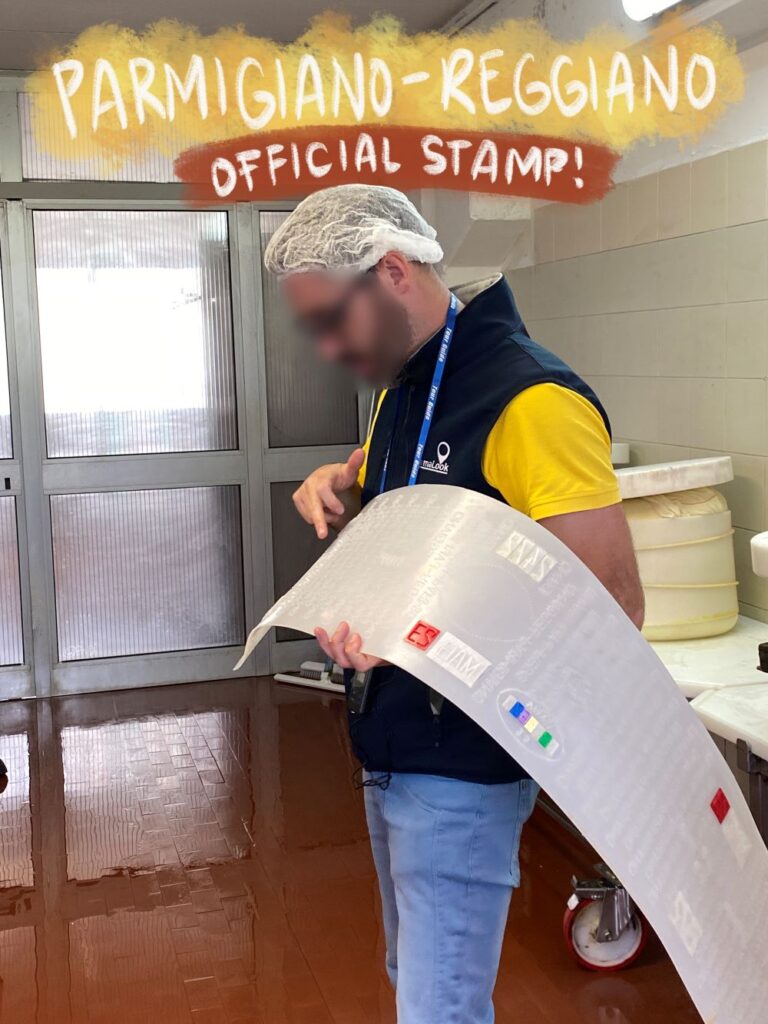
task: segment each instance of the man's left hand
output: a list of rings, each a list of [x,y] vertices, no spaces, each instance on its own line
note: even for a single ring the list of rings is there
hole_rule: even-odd
[[[351,633],[349,624],[343,620],[331,636],[321,626],[315,629],[314,634],[324,653],[342,668],[365,672],[388,663],[381,659],[367,654],[362,651],[362,637],[357,633]]]

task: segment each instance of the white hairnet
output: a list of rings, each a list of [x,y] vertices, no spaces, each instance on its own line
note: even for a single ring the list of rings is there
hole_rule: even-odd
[[[348,184],[315,192],[302,201],[273,234],[267,246],[264,258],[266,269],[279,275],[318,270],[337,272],[362,272],[374,266],[387,252],[397,251],[411,261],[430,264],[438,263],[443,257],[443,251],[436,239],[436,233],[402,192],[388,187],[357,184]]]

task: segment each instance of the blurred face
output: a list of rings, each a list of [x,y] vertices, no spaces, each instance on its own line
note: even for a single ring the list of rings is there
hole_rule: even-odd
[[[386,385],[395,378],[405,362],[412,343],[412,333],[406,308],[385,284],[376,267],[369,271],[352,277],[314,271],[287,275],[282,282],[284,294],[300,326],[311,338],[321,358],[344,365],[358,376],[376,385]]]

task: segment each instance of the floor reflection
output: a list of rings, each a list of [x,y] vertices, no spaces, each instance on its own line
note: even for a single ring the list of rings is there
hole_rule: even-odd
[[[23,732],[5,734],[2,739],[2,758],[8,770],[7,780],[2,791],[2,815],[0,819],[0,889],[5,891],[33,886],[33,876],[31,822],[29,784],[29,754],[27,733]]]
[[[9,786],[0,797],[0,1018],[18,1024],[155,1024],[394,1024],[393,1002],[382,968],[383,952],[375,883],[340,702],[331,696],[251,680],[3,705],[0,709],[0,754],[9,766]],[[595,1024],[694,1024],[698,1019],[662,949],[653,943],[640,966],[621,976],[597,977],[580,972],[567,958],[559,933],[570,873],[588,868],[589,854],[545,815],[536,815],[523,845],[524,883],[515,900],[497,995],[498,1023]]]

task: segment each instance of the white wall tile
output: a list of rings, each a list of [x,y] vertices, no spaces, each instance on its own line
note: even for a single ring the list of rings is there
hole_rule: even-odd
[[[534,300],[535,267],[525,267],[506,272],[505,276],[513,292],[517,306],[524,320],[530,319],[533,315]]]
[[[653,439],[663,443],[690,447],[694,440],[692,436],[692,380],[685,378],[661,378],[657,379],[657,433]]]
[[[629,244],[628,209],[628,186],[620,183],[600,201],[601,233],[601,249],[610,250],[623,247]]]
[[[607,377],[603,380],[615,382],[602,391],[608,414],[615,434],[645,441],[659,441],[658,417],[659,413],[659,394],[656,378],[632,377]],[[601,382],[598,382],[598,393],[601,393]],[[620,380],[620,386],[616,386],[616,380]]]
[[[731,510],[734,526],[758,532],[768,528],[768,518],[766,514],[766,468],[768,461],[764,457],[738,454],[733,454],[732,458],[734,469],[734,480],[720,487],[727,499]]]
[[[691,419],[689,431],[690,444],[707,448],[723,449],[726,443],[726,395],[727,383],[724,379],[711,378],[707,379],[691,379],[690,384],[690,399]]]
[[[599,353],[599,373],[606,374],[604,355],[608,330],[607,322],[610,318],[605,314],[594,314],[581,317],[581,338],[590,339],[589,344],[593,346],[593,351]]]
[[[593,321],[597,318],[590,316],[584,316],[573,319],[576,326],[576,341],[575,345],[576,355],[573,367],[581,376],[588,377],[604,373],[604,338],[600,333],[595,331]]]
[[[628,241],[630,245],[656,240],[658,236],[658,175],[654,174],[627,183],[627,221]]]
[[[528,310],[523,314],[526,321],[543,319],[547,316],[542,309],[541,295],[547,284],[545,276],[551,264],[542,264],[531,267],[532,275],[528,290],[529,298]],[[514,293],[515,289],[515,273],[507,275]]]
[[[616,428],[613,412],[620,403],[624,385],[624,379],[602,375],[592,377],[589,381],[590,386],[594,389],[605,409],[611,421],[613,438],[625,436]]]
[[[690,233],[691,229],[691,164],[685,163],[660,172],[658,176],[658,238],[667,238]]]
[[[727,240],[727,300],[732,302],[764,299],[768,298],[768,221],[757,222],[731,227],[726,230]]]
[[[554,262],[535,267],[534,309],[537,318],[551,319],[565,315],[568,311],[565,304],[562,286],[567,268],[563,262]]]
[[[688,306],[725,302],[726,292],[725,256],[726,252],[726,233],[734,228],[678,237],[661,241],[654,247],[650,257],[657,263],[659,278],[659,305],[663,307]]]
[[[754,606],[740,600],[739,605],[741,614],[754,620],[768,623],[768,607],[764,609]]]
[[[683,306],[663,310],[659,319],[657,371],[663,377],[689,377],[691,373],[691,307]]]
[[[586,250],[580,249],[575,238],[572,220],[574,207],[567,204],[554,204],[552,210],[553,246],[553,259],[558,260],[567,259],[584,254]]]
[[[603,254],[605,260],[600,268],[600,299],[603,311],[610,312],[655,309],[661,307],[661,291],[663,268],[657,254],[658,248],[668,242],[655,242],[644,245],[637,245]]]
[[[583,205],[571,204],[563,204],[556,206],[553,216],[553,250],[555,259],[567,259],[600,251],[600,209],[595,203]]]
[[[554,352],[576,370],[575,362],[578,356],[579,324],[577,319],[566,317],[545,321],[544,333],[535,339]]]
[[[728,153],[720,153],[713,156],[698,160],[689,165],[691,169],[691,230],[695,232],[705,231],[724,227],[728,222]]]
[[[651,311],[635,311],[605,315],[602,319],[603,357],[602,372],[610,375],[647,376],[655,375],[658,371],[660,321],[663,316],[663,311],[649,310]]]
[[[725,374],[730,377],[759,378],[768,377],[768,300],[750,302],[730,303],[725,307],[726,319]]]
[[[560,355],[555,346],[555,339],[557,338],[556,325],[560,322],[557,320],[538,319],[534,320],[529,320],[526,325],[532,338],[538,343]]]
[[[534,209],[533,216],[534,263],[538,264],[551,261],[554,257],[554,233],[553,229],[555,204],[547,204]]]
[[[722,304],[709,304],[690,307],[689,340],[690,344],[689,371],[690,376],[721,378],[725,376],[726,368],[726,306]]]
[[[768,386],[765,380],[755,380],[735,379],[725,381],[726,393],[726,420],[725,449],[734,453],[768,455]]]
[[[601,303],[605,301],[604,289],[601,283],[605,262],[608,254],[596,253],[559,263],[563,270],[563,275],[560,281],[562,292],[563,315],[585,315],[601,311]]]
[[[728,224],[738,224],[768,218],[768,142],[762,141],[751,145],[732,150],[727,154],[728,166]]]

